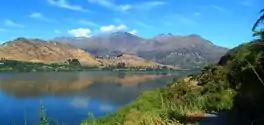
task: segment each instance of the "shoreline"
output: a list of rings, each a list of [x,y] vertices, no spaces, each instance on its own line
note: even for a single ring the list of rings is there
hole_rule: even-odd
[[[218,112],[219,111],[231,110],[233,99],[236,93],[232,89],[228,88],[222,89],[221,91],[217,90],[218,86],[214,86],[214,84],[219,84],[219,83],[211,81],[213,79],[208,79],[209,77],[213,77],[213,74],[208,74],[208,72],[198,73],[200,74],[190,73],[192,74],[187,76],[176,80],[174,79],[171,83],[159,88],[142,92],[138,98],[132,102],[122,107],[116,111],[105,116],[100,117],[96,118],[92,118],[84,119],[81,123],[81,125],[105,125],[118,123],[119,124],[131,125],[150,124],[156,123],[163,124],[174,123],[177,125],[181,125],[187,123],[193,124],[197,123],[204,118],[206,114],[210,114],[210,112],[214,111]],[[199,85],[199,77],[202,77],[208,81],[206,82],[214,82],[204,86]],[[221,76],[221,74],[217,74],[217,76]],[[222,103],[218,103],[217,99],[218,100]],[[220,87],[226,87],[221,85]]]

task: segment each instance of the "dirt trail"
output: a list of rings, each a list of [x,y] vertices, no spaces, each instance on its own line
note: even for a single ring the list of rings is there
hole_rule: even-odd
[[[204,118],[202,118],[202,119],[199,123],[199,125],[228,125],[228,117],[227,113],[223,112],[219,112],[221,113],[213,113],[205,114]]]

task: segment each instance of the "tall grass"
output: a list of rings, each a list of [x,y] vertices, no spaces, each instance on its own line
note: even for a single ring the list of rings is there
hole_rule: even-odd
[[[225,90],[213,91],[214,90],[204,93],[205,88],[195,84],[191,81],[185,80],[180,80],[166,87],[154,90],[147,91],[142,93],[140,97],[135,101],[127,105],[120,109],[116,112],[107,116],[96,119],[92,119],[84,120],[80,125],[182,125],[189,124],[193,125],[198,123],[200,119],[207,111],[217,111],[230,109],[232,106],[232,98],[234,95],[233,91],[228,90],[230,89]]]
[[[37,124],[38,125],[59,125],[58,121],[48,118],[46,114],[46,110],[42,101],[40,101],[39,117],[39,120]],[[22,125],[29,125],[27,119],[26,111],[25,110],[24,117],[24,124]],[[16,123],[13,124],[16,125]]]

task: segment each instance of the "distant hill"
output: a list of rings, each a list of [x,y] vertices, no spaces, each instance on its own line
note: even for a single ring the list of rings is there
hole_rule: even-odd
[[[126,32],[116,32],[114,33],[108,34],[86,38],[59,37],[53,40],[64,43],[67,43],[80,48],[97,56],[107,57],[110,56],[115,56],[121,54],[133,54],[146,59],[155,61],[159,63],[178,66],[178,67],[189,68],[195,68],[202,67],[206,64],[213,62],[217,62],[221,56],[222,56],[229,50],[226,48],[214,45],[213,43],[205,39],[198,35],[194,34],[189,35],[185,36],[179,36],[168,33],[169,34],[161,34],[149,39],[144,39]]]
[[[7,42],[1,45],[0,46],[0,59],[13,60],[23,61],[30,62],[34,62],[57,63],[62,63],[69,59],[78,59],[82,65],[96,66],[100,67],[109,66],[114,66],[114,67],[120,64],[124,64],[124,66],[129,67],[143,67],[156,68],[165,66],[161,64],[141,58],[135,55],[128,55],[128,54],[116,57],[108,58],[97,58],[93,55],[78,48],[71,45],[59,42],[49,41],[45,41],[38,39],[33,39],[19,38],[12,41]],[[171,68],[175,68],[175,67],[167,65],[166,64],[166,67]]]
[[[53,40],[56,41],[69,44],[75,46],[93,54],[97,56],[115,56],[123,53],[124,52],[127,54],[135,54],[134,50],[136,46],[138,46],[144,39],[131,34],[126,32],[114,32],[116,33],[101,35],[103,36],[96,36],[88,38],[83,37],[79,38],[69,37],[58,37]]]
[[[168,68],[172,68],[175,69],[180,67],[172,67],[174,66],[160,64],[156,62],[144,59],[144,58],[139,57],[135,55],[130,55],[126,54],[122,55],[123,54],[110,58],[107,58],[97,59],[104,65],[116,66],[123,63],[125,63],[123,64],[127,67],[148,67],[155,68],[164,67],[164,66]]]
[[[67,60],[67,59],[71,59],[75,58],[79,60],[82,65],[100,65],[100,62],[96,60],[94,56],[84,51],[70,45],[60,43],[56,42],[48,42],[38,39],[33,39],[19,38],[12,41],[5,43],[0,46],[0,59],[15,60],[33,62],[45,62],[49,63],[56,62],[63,62]]]

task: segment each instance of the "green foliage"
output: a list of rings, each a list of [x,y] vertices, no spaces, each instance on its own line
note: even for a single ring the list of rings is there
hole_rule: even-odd
[[[263,97],[264,93],[264,69],[263,71],[264,63],[264,46],[262,38],[252,42],[241,45],[229,51],[226,55],[222,57],[219,63],[209,65],[203,68],[199,74],[193,75],[181,80],[174,80],[174,83],[163,88],[146,92],[141,95],[136,101],[122,108],[115,113],[98,119],[92,120],[94,125],[105,124],[110,123],[125,124],[129,121],[136,125],[141,125],[146,119],[141,119],[145,116],[148,115],[147,119],[158,119],[159,120],[166,124],[175,123],[187,123],[189,117],[196,113],[201,113],[213,111],[228,111],[233,110],[234,107],[239,107],[243,114],[254,114],[258,116],[264,113],[264,101]],[[91,123],[91,121],[83,121],[83,124]],[[131,116],[139,116],[131,120]],[[240,116],[239,112],[236,116]],[[141,123],[137,122],[141,121]]]
[[[264,10],[263,8],[260,12],[261,14],[262,12],[262,14],[255,23],[252,28],[252,31],[256,31],[255,30],[262,22],[263,24],[264,18]]]
[[[66,61],[70,64],[68,65],[75,66],[81,66],[81,65],[78,59],[69,59]]]
[[[99,69],[98,67],[92,66],[81,66],[79,61],[77,60],[79,59],[68,59],[68,64],[50,63],[52,64],[44,63],[40,63],[26,62],[11,60],[1,60],[0,63],[0,71],[9,71],[24,72],[41,71],[77,71],[88,70]]]
[[[254,31],[253,36],[254,37],[259,36],[261,38],[259,39],[264,39],[264,29],[262,29],[258,31]]]
[[[125,68],[126,66],[126,64],[121,62],[122,63],[118,63],[116,67],[119,69],[121,68]]]
[[[264,109],[264,97],[263,99],[264,91],[264,82],[263,84],[264,76],[264,72],[263,68],[264,64],[263,62],[264,56],[264,41],[263,39],[259,39],[252,42],[241,45],[228,53],[229,57],[227,58],[225,62],[226,62],[224,66],[227,71],[227,78],[228,82],[232,88],[236,90],[238,94],[234,101],[235,101],[235,107],[239,109],[241,111],[235,115],[240,116],[238,114],[246,114],[250,117],[255,118],[257,118],[257,116],[263,115]]]
[[[57,63],[40,63],[26,62],[11,60],[0,60],[0,73],[1,71],[5,72],[7,71],[24,72],[43,71],[45,72],[50,71],[76,71],[95,70],[108,70],[112,71],[118,69],[118,70],[135,71],[143,70],[150,71],[172,71],[175,69],[170,69],[166,67],[161,68],[143,67],[127,67],[126,68],[125,63],[120,63],[117,65],[116,66],[112,65],[100,67],[96,66],[91,66],[81,65],[78,59],[68,59],[66,62],[61,64]]]
[[[91,124],[96,125],[119,124],[127,124],[128,122],[134,125],[138,125],[149,124],[159,121],[165,124],[172,124],[174,123],[181,124],[189,122],[188,118],[195,114],[201,114],[207,111],[217,111],[228,110],[232,108],[233,98],[236,93],[232,89],[228,88],[228,84],[225,78],[221,77],[226,73],[223,67],[215,65],[212,65],[205,68],[201,74],[194,75],[190,78],[187,78],[179,80],[175,80],[174,83],[162,88],[145,92],[134,102],[125,106],[116,112],[107,116],[92,120],[86,120],[82,122],[82,125],[86,125]],[[197,85],[197,82],[206,82],[202,85]],[[152,119],[152,121],[146,121]]]
[[[50,125],[50,121],[46,116],[45,109],[43,103],[41,103],[40,111],[39,112],[40,120],[39,125]]]

